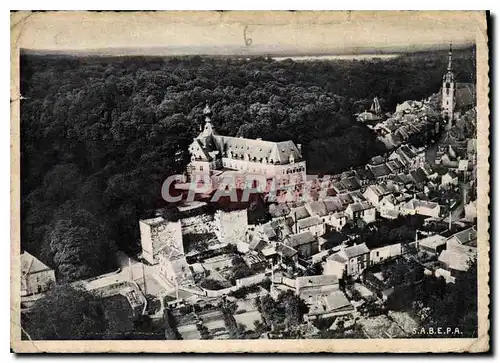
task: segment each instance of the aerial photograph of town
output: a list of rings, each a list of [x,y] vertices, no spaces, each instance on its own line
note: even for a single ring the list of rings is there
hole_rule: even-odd
[[[185,340],[471,338],[478,337],[477,250],[477,146],[476,43],[445,40],[431,45],[401,47],[378,53],[298,54],[263,54],[125,55],[97,53],[20,51],[21,219],[21,327],[23,340]]]

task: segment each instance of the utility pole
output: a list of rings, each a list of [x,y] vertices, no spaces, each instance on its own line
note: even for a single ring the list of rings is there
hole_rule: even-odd
[[[143,285],[144,283],[144,294],[147,295],[147,290],[146,281],[144,267],[144,263],[141,263],[142,267]]]

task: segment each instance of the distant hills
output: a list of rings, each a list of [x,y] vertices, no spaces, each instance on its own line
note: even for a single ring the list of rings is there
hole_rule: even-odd
[[[184,56],[188,55],[211,56],[236,57],[253,57],[257,56],[278,57],[317,56],[328,56],[335,55],[339,56],[360,55],[381,55],[411,53],[433,51],[448,50],[448,44],[424,44],[420,45],[381,47],[358,47],[342,48],[323,50],[316,50],[293,48],[278,48],[278,46],[251,46],[247,47],[238,45],[230,45],[217,47],[201,45],[197,46],[170,46],[148,47],[116,47],[89,49],[61,50],[51,50],[21,49],[21,54],[32,55],[65,56],[74,56],[78,57],[93,56],[101,57],[118,56]],[[469,48],[473,45],[472,43],[454,44],[454,50]]]

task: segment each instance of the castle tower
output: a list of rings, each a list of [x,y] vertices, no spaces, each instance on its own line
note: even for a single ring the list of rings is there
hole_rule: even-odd
[[[448,130],[452,128],[453,122],[453,118],[455,102],[455,79],[454,75],[452,71],[452,46],[450,42],[447,72],[443,77],[442,92],[442,114],[443,118],[447,121],[447,126]]]
[[[208,137],[212,135],[216,134],[214,130],[212,125],[210,116],[212,115],[212,112],[208,104],[204,107],[203,113],[205,117],[205,124],[199,137]]]

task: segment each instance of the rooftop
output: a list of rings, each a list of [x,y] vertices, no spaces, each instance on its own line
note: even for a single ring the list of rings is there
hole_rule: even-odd
[[[296,247],[305,244],[312,243],[317,240],[316,239],[314,235],[309,231],[305,231],[297,234],[291,235],[289,241],[289,245],[292,247]]]
[[[385,163],[384,164],[376,165],[375,166],[369,165],[369,167],[375,178],[377,178],[389,175],[392,173]]]
[[[477,230],[474,228],[476,227],[472,227],[455,234],[448,239],[449,240],[453,239],[459,243],[465,245],[471,245],[476,242],[477,238]]]
[[[435,249],[439,246],[445,245],[446,243],[446,238],[438,234],[432,236],[430,236],[423,239],[418,242],[420,246],[422,246],[427,247],[431,249]]]
[[[322,224],[322,221],[320,217],[316,216],[311,216],[297,221],[297,225],[299,229],[307,228],[320,224]]]
[[[370,251],[364,242],[363,244],[355,245],[347,248],[346,247],[344,251],[347,257],[350,258],[358,256],[369,253]]]
[[[329,285],[337,285],[339,281],[337,275],[316,275],[314,276],[305,276],[296,278],[296,286],[298,289],[310,287],[315,287]]]
[[[471,261],[474,257],[469,254],[462,253],[457,250],[451,249],[453,250],[443,250],[439,256],[438,261],[444,263],[450,269],[460,271],[468,271]]]
[[[373,206],[368,202],[356,202],[358,203],[353,203],[348,206],[353,212],[359,212],[357,211],[367,210],[373,208]]]
[[[297,207],[291,208],[290,212],[290,216],[294,219],[296,219],[298,220],[306,218],[310,216],[305,206],[299,206],[301,207]]]
[[[47,270],[51,270],[51,269],[35,257],[29,253],[25,251],[21,254],[21,268],[22,276]]]
[[[327,209],[324,202],[322,201],[314,201],[308,203],[307,206],[310,211],[312,215],[320,216],[321,217],[327,215],[328,213]]]

